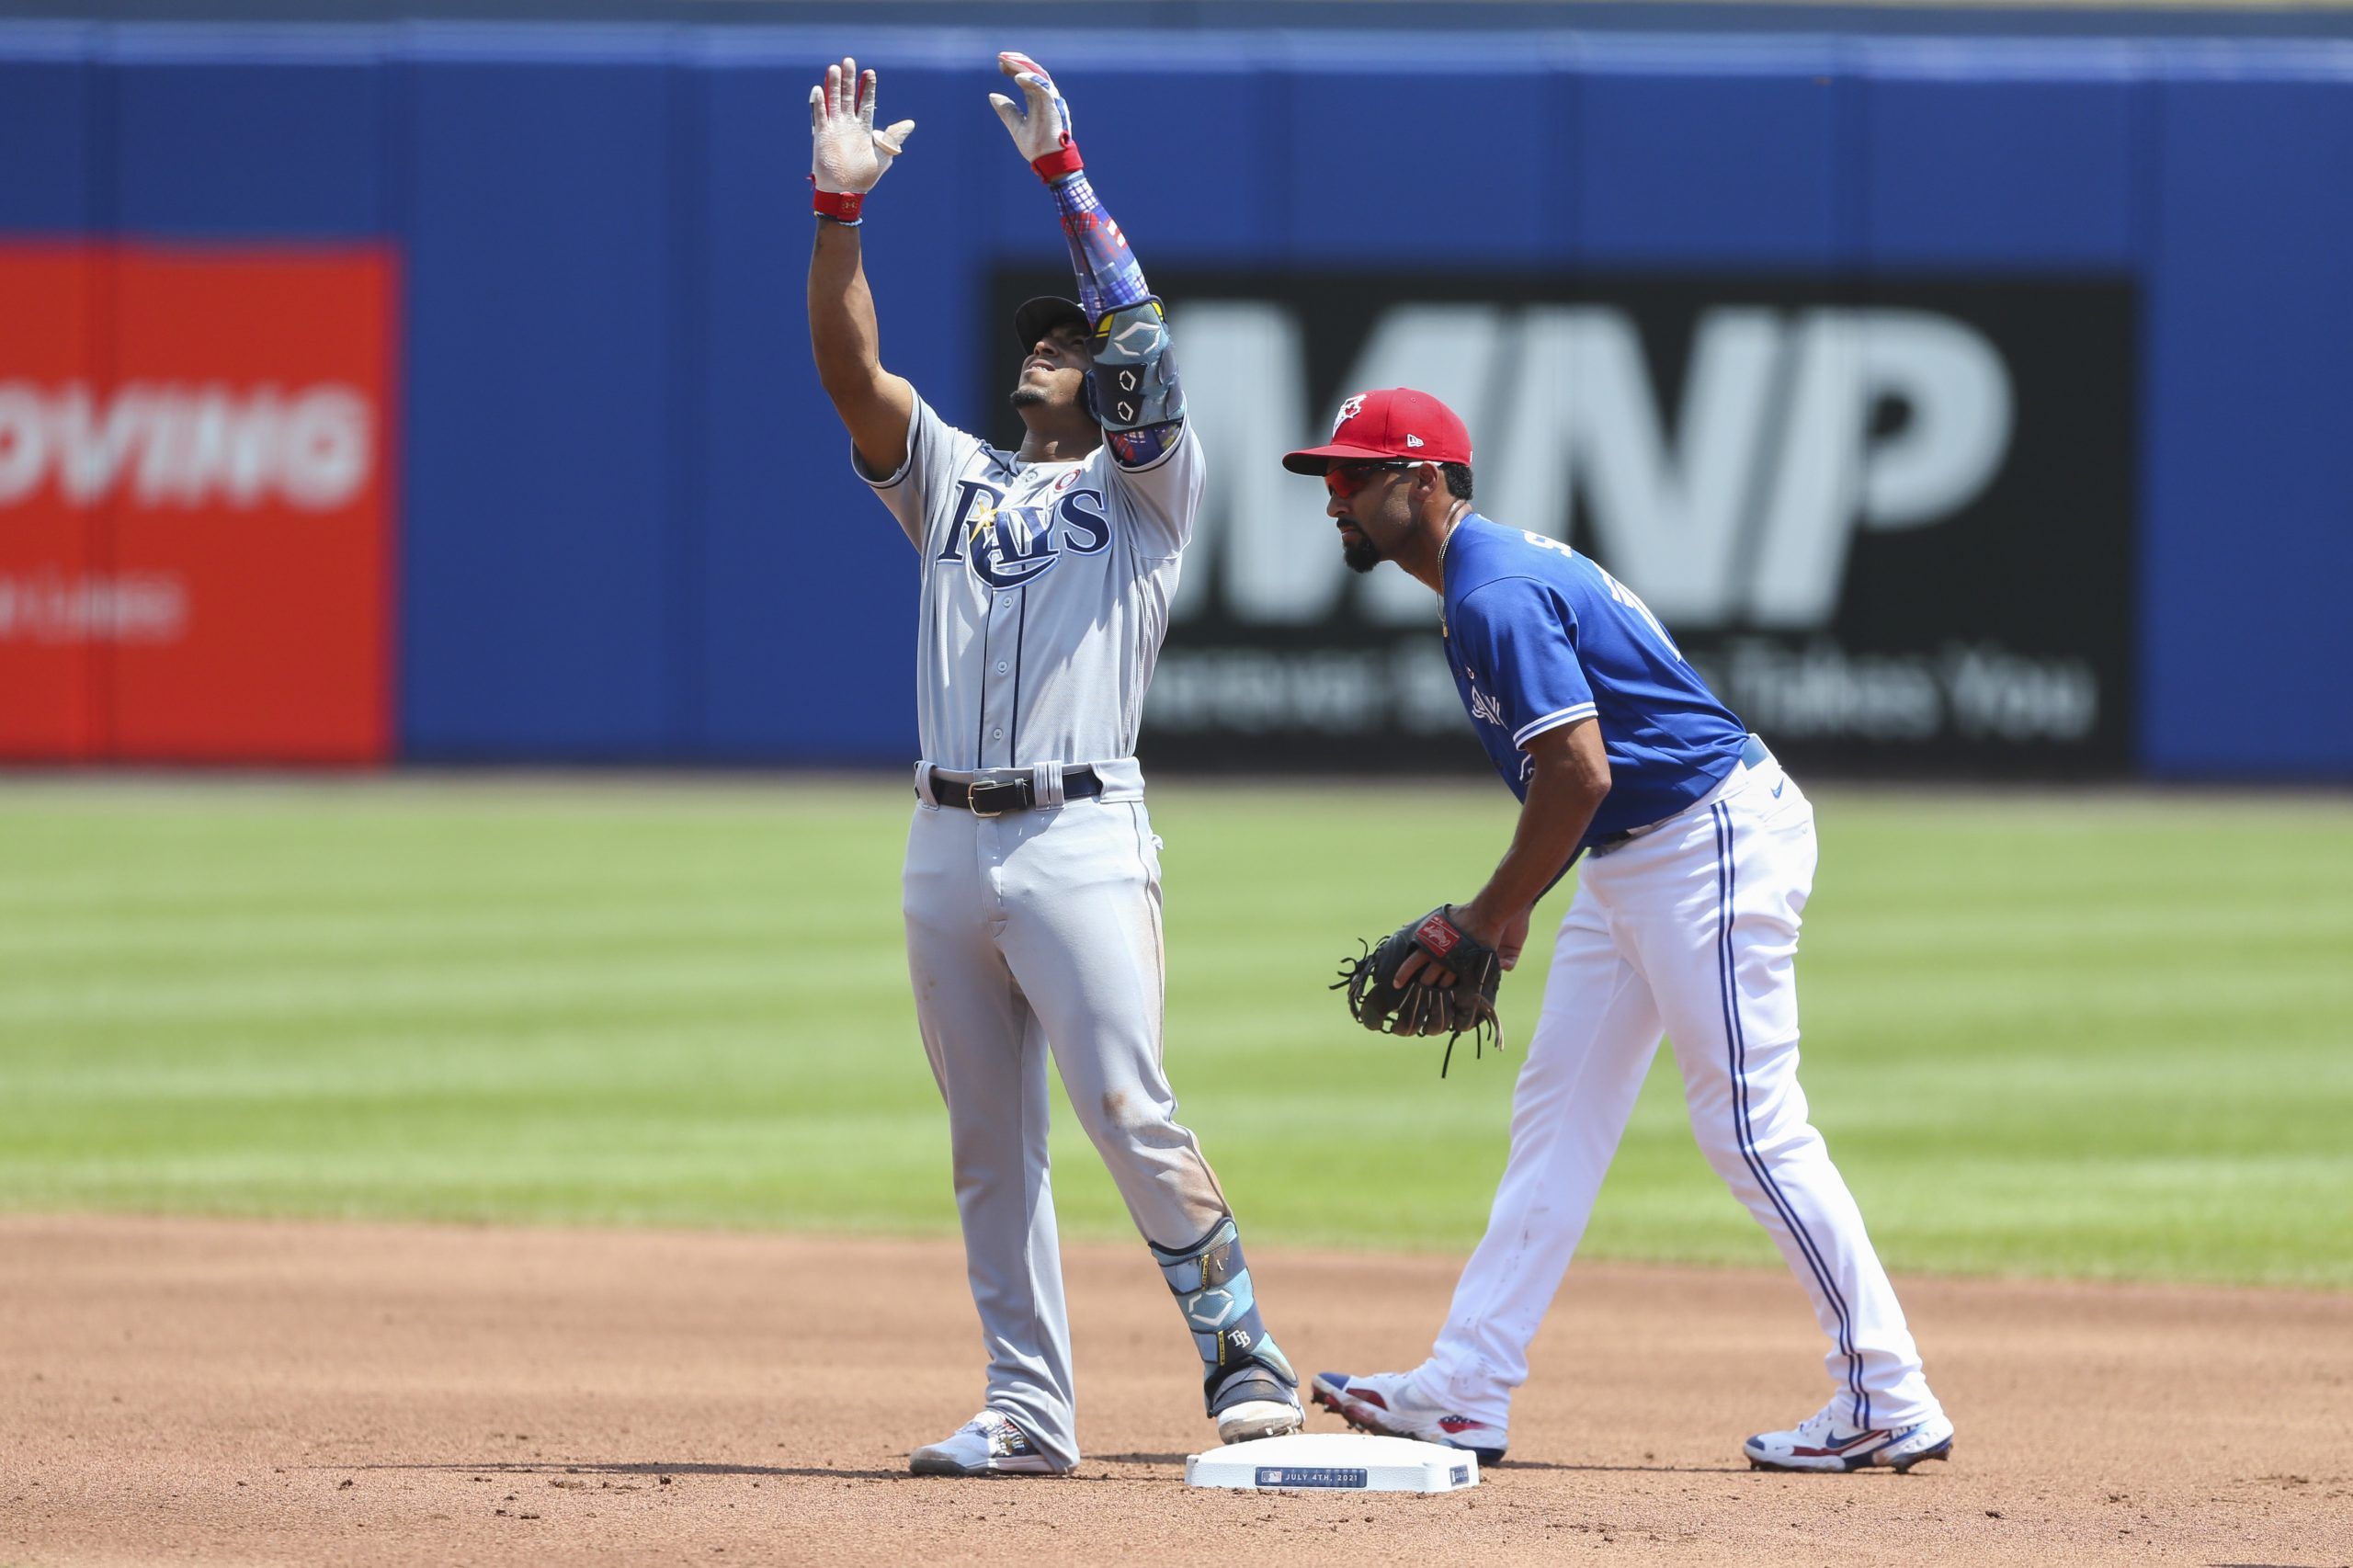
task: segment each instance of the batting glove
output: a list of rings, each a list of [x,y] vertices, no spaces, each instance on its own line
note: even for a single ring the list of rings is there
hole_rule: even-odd
[[[837,65],[828,64],[824,84],[813,87],[810,97],[813,140],[812,180],[814,187],[813,210],[844,222],[858,222],[864,195],[871,190],[900,153],[915,122],[904,119],[879,132],[874,128],[877,76],[871,69],[860,74],[853,59],[846,58]]]
[[[990,102],[1024,156],[1048,183],[1084,166],[1072,136],[1070,108],[1041,65],[1021,53],[1007,51],[998,55],[999,70],[1018,84],[1026,102],[1018,105],[1002,94],[990,94]]]

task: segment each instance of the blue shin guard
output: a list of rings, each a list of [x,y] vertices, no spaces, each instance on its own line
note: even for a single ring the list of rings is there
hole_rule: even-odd
[[[1177,1302],[1204,1364],[1204,1402],[1211,1415],[1243,1400],[1296,1400],[1297,1375],[1263,1324],[1233,1219],[1222,1217],[1199,1244],[1179,1253],[1147,1243]]]

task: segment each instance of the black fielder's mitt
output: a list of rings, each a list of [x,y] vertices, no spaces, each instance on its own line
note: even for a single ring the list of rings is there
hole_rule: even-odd
[[[1445,1076],[1455,1040],[1469,1031],[1480,1055],[1488,1038],[1502,1043],[1496,997],[1502,971],[1498,954],[1456,923],[1452,905],[1444,905],[1366,949],[1361,957],[1345,961],[1332,989],[1344,992],[1351,1016],[1367,1029],[1399,1036],[1447,1036],[1448,1049],[1440,1072]],[[1401,988],[1394,981],[1408,954],[1417,950],[1427,955],[1426,964]],[[1457,977],[1452,985],[1438,985],[1433,963]]]

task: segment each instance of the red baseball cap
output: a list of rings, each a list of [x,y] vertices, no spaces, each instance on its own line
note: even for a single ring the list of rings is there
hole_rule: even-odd
[[[1287,471],[1320,476],[1335,461],[1403,460],[1469,464],[1472,460],[1472,446],[1467,427],[1449,408],[1431,395],[1404,387],[1364,392],[1347,398],[1341,405],[1331,441],[1324,446],[1289,452],[1282,460]]]

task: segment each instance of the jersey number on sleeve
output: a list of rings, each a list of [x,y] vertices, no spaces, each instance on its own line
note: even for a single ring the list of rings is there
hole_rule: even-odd
[[[1586,561],[1607,585],[1614,601],[1631,611],[1645,624],[1669,653],[1679,662],[1686,662],[1673,638],[1643,600],[1588,556]],[[1531,544],[1577,560],[1576,552],[1561,540],[1523,529],[1524,536]]]

